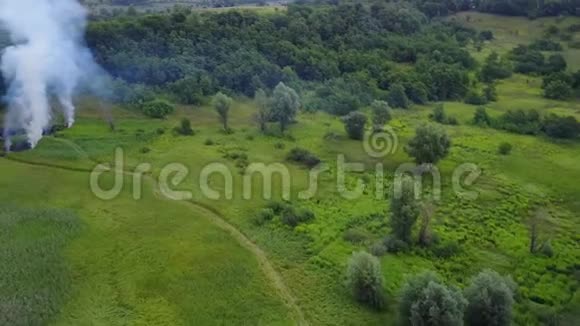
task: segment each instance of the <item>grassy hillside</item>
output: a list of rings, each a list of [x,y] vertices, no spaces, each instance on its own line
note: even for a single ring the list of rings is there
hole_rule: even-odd
[[[580,34],[567,32],[567,28],[572,25],[580,24],[580,17],[550,17],[540,18],[533,20],[523,17],[514,17],[502,16],[473,12],[464,12],[453,16],[449,19],[480,30],[489,30],[493,32],[495,39],[488,44],[481,52],[473,51],[474,56],[482,60],[493,51],[500,53],[506,53],[519,44],[529,44],[536,40],[546,37],[546,32],[549,27],[553,26],[558,27],[559,33],[548,37],[553,40],[561,42],[565,50],[563,54],[567,62],[570,71],[576,71],[580,69],[580,48],[571,48],[571,44],[580,42]],[[568,40],[562,39],[565,34],[572,38]]]

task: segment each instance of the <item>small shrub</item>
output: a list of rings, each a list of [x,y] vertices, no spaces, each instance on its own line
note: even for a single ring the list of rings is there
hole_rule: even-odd
[[[452,241],[453,242],[447,242],[439,244],[433,247],[432,251],[435,256],[439,258],[444,258],[442,259],[450,258],[460,253],[461,249],[460,245],[456,242]]]
[[[281,220],[283,224],[293,227],[295,227],[302,223],[309,221],[314,219],[314,214],[310,210],[302,208],[297,210],[292,206],[286,205],[281,214]]]
[[[367,241],[369,237],[369,236],[368,232],[362,229],[358,228],[351,228],[347,230],[346,230],[343,235],[343,239],[348,242],[355,244],[361,244]]]
[[[293,148],[287,156],[287,160],[289,161],[303,164],[310,168],[311,168],[319,164],[321,161],[319,158],[307,150],[300,148]]]
[[[449,116],[447,120],[447,124],[454,126],[459,125],[459,123],[456,117],[452,116]]]
[[[280,215],[285,209],[285,208],[289,206],[287,203],[279,201],[271,201],[265,206],[270,209],[275,213],[273,214]]]
[[[194,132],[192,128],[191,127],[191,123],[189,119],[185,118],[183,118],[180,123],[180,126],[175,128],[175,130],[179,135],[188,136],[194,135]]]
[[[370,249],[371,254],[377,257],[380,257],[384,255],[387,251],[387,250],[383,242],[381,241],[379,241],[372,245]]]
[[[267,208],[260,210],[254,217],[254,223],[257,225],[262,225],[270,221],[274,218],[275,214],[275,213],[272,209]]]
[[[387,252],[394,253],[405,252],[409,249],[409,245],[404,241],[397,238],[393,236],[387,236],[384,240],[383,244]]]
[[[285,147],[285,143],[279,142],[278,142],[274,144],[275,149],[279,149],[280,150],[285,149],[286,145]]]
[[[247,135],[246,138],[246,140],[253,141],[254,140],[254,136],[252,135]]]
[[[204,145],[208,146],[212,146],[216,143],[210,138],[209,138],[205,140]]]
[[[165,128],[158,128],[156,131],[157,135],[161,135],[165,134],[165,130],[166,132]]]
[[[498,149],[498,153],[502,155],[508,155],[510,154],[512,150],[512,146],[510,143],[504,142],[500,144]]]
[[[465,103],[475,105],[483,105],[488,103],[488,101],[487,97],[483,95],[476,91],[471,91],[466,95],[465,102]]]
[[[148,153],[152,150],[151,149],[147,147],[142,147],[144,148],[141,148],[140,152],[144,154]]]
[[[553,257],[554,253],[554,251],[551,245],[550,241],[546,241],[542,246],[540,250],[540,253],[545,256],[548,257]]]
[[[377,258],[365,252],[359,252],[353,254],[349,260],[346,272],[346,284],[355,300],[368,305],[373,308],[379,310],[383,309],[385,305],[385,297],[383,293],[383,278],[380,263]]]

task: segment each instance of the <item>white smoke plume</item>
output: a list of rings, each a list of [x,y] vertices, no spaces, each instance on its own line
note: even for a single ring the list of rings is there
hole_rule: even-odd
[[[19,129],[25,132],[31,147],[35,147],[42,137],[43,133],[50,125],[53,113],[50,103],[58,102],[69,128],[74,122],[75,108],[73,102],[73,96],[83,78],[94,77],[100,72],[89,50],[84,44],[84,36],[87,20],[87,12],[77,0],[0,0],[0,26],[10,34],[12,45],[3,50],[1,61],[1,71],[6,82],[9,86],[6,101],[8,105],[8,113],[5,119],[4,137],[6,142],[5,146],[10,148],[10,131]]]

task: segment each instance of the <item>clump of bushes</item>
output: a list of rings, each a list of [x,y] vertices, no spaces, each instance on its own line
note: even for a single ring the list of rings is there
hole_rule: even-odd
[[[450,258],[460,253],[461,252],[461,248],[459,244],[457,242],[453,241],[448,241],[450,242],[446,242],[435,245],[432,249],[433,254],[437,257],[440,258],[447,259],[445,258]]]
[[[430,119],[438,123],[443,124],[453,125],[457,125],[459,124],[457,119],[453,116],[447,116],[443,104],[438,104],[430,115]]]
[[[142,112],[146,115],[152,118],[163,119],[168,115],[174,112],[175,108],[172,104],[162,100],[156,100],[147,102],[142,105]]]
[[[311,168],[319,164],[321,161],[319,158],[307,150],[302,148],[294,148],[289,152],[287,156],[287,160],[293,162],[303,164],[308,167]]]
[[[276,216],[275,211],[269,208],[265,208],[261,210],[255,215],[253,220],[256,225],[260,226],[270,221]]]
[[[383,278],[380,263],[377,258],[365,252],[358,252],[353,254],[349,260],[346,272],[346,284],[355,300],[365,304],[375,309],[380,310],[385,307],[385,298],[383,290]]]
[[[355,244],[361,244],[365,242],[369,239],[369,235],[367,231],[363,229],[359,228],[351,228],[347,230],[346,230],[343,235],[343,239],[348,242]]]
[[[510,143],[504,142],[500,144],[498,148],[498,153],[502,155],[508,155],[510,154],[512,150],[512,146]]]
[[[313,212],[309,210],[304,208],[296,209],[291,205],[287,205],[284,209],[281,214],[281,222],[286,225],[293,227],[295,227],[302,223],[307,222],[311,220],[315,217]]]
[[[308,209],[304,208],[295,208],[292,204],[285,202],[276,201],[272,201],[267,204],[265,209],[259,212],[257,216],[254,219],[261,222],[270,221],[275,217],[278,216],[283,224],[287,225],[291,227],[295,227],[300,224],[308,222],[314,219],[315,217],[314,213]]]

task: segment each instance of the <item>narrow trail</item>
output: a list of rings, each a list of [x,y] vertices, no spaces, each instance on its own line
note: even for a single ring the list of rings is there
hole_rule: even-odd
[[[275,269],[265,253],[258,245],[253,242],[237,228],[231,224],[221,215],[217,212],[198,203],[191,201],[176,201],[164,196],[156,179],[149,175],[145,175],[144,179],[152,185],[153,190],[155,197],[161,200],[170,200],[185,206],[191,211],[206,218],[214,225],[226,232],[242,246],[256,257],[259,267],[269,280],[279,296],[287,307],[293,312],[293,319],[297,325],[305,326],[309,325],[296,299],[284,282],[281,276]],[[92,172],[87,169],[69,167],[46,163],[28,161],[16,158],[6,155],[4,159],[21,164],[39,166],[73,172]],[[58,141],[69,146],[83,158],[93,161],[97,164],[101,163],[93,160],[90,157],[82,148],[72,141],[60,138]],[[134,172],[122,170],[125,175],[134,176]]]

